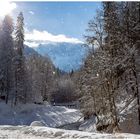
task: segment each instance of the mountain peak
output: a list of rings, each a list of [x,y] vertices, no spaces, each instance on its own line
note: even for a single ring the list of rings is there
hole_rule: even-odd
[[[76,70],[80,68],[83,63],[83,59],[84,59],[87,53],[87,49],[81,45],[83,44],[81,43],[76,43],[78,44],[72,43],[57,43],[53,42],[55,43],[49,43],[45,44],[41,43],[36,47],[33,49],[35,50],[40,54],[43,56],[49,56],[52,61],[56,67],[57,67],[61,70],[68,72],[72,70]]]

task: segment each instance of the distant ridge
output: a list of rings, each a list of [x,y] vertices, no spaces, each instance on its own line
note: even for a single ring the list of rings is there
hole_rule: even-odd
[[[53,63],[54,63],[55,67],[57,67],[61,70],[66,72],[70,72],[72,70],[76,70],[80,68],[83,63],[83,59],[85,58],[87,53],[87,49],[80,44],[66,43],[49,43],[47,44],[41,44],[37,47],[34,48],[35,52],[36,51],[43,56],[49,56]]]

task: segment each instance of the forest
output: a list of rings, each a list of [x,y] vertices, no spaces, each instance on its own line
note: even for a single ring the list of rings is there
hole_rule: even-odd
[[[85,119],[89,119],[93,116],[97,116],[98,122],[96,125],[97,130],[101,132],[120,132],[122,128],[121,129],[122,118],[128,119],[127,125],[132,127],[133,131],[135,127],[140,127],[140,2],[102,2],[102,9],[100,9],[96,12],[96,16],[88,22],[86,32],[84,36],[85,40],[84,47],[88,48],[88,54],[83,61],[83,64],[80,69],[69,72],[65,72],[55,67],[51,59],[47,55],[46,57],[42,56],[24,44],[25,40],[24,33],[24,16],[22,12],[19,13],[16,23],[13,23],[13,18],[7,14],[1,22],[0,20],[0,102],[4,102],[12,107],[19,105],[30,103],[41,105],[46,101],[52,105],[59,103],[69,103],[78,101],[79,105],[79,108]],[[135,120],[135,126],[131,126]]]

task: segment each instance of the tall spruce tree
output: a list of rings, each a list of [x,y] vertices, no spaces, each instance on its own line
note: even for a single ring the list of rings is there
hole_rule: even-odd
[[[21,11],[17,18],[17,20],[15,32],[15,49],[16,53],[15,62],[15,89],[16,87],[15,94],[15,106],[17,102],[18,99],[18,101],[26,103],[26,94],[27,96],[26,89],[26,73],[25,58],[23,53],[24,47],[24,18],[22,13]]]

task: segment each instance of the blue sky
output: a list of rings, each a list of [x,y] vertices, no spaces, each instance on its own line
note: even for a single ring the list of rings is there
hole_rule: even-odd
[[[42,31],[46,31],[52,34],[53,35],[57,35],[62,34],[68,37],[72,38],[76,38],[80,40],[83,40],[83,36],[85,33],[85,29],[86,31],[88,21],[94,17],[96,13],[96,10],[100,8],[101,6],[101,2],[16,2],[17,6],[15,10],[13,11],[14,13],[15,19],[20,10],[21,11],[22,11],[24,15],[25,21],[25,28],[29,30],[29,31],[36,30],[42,32]]]

